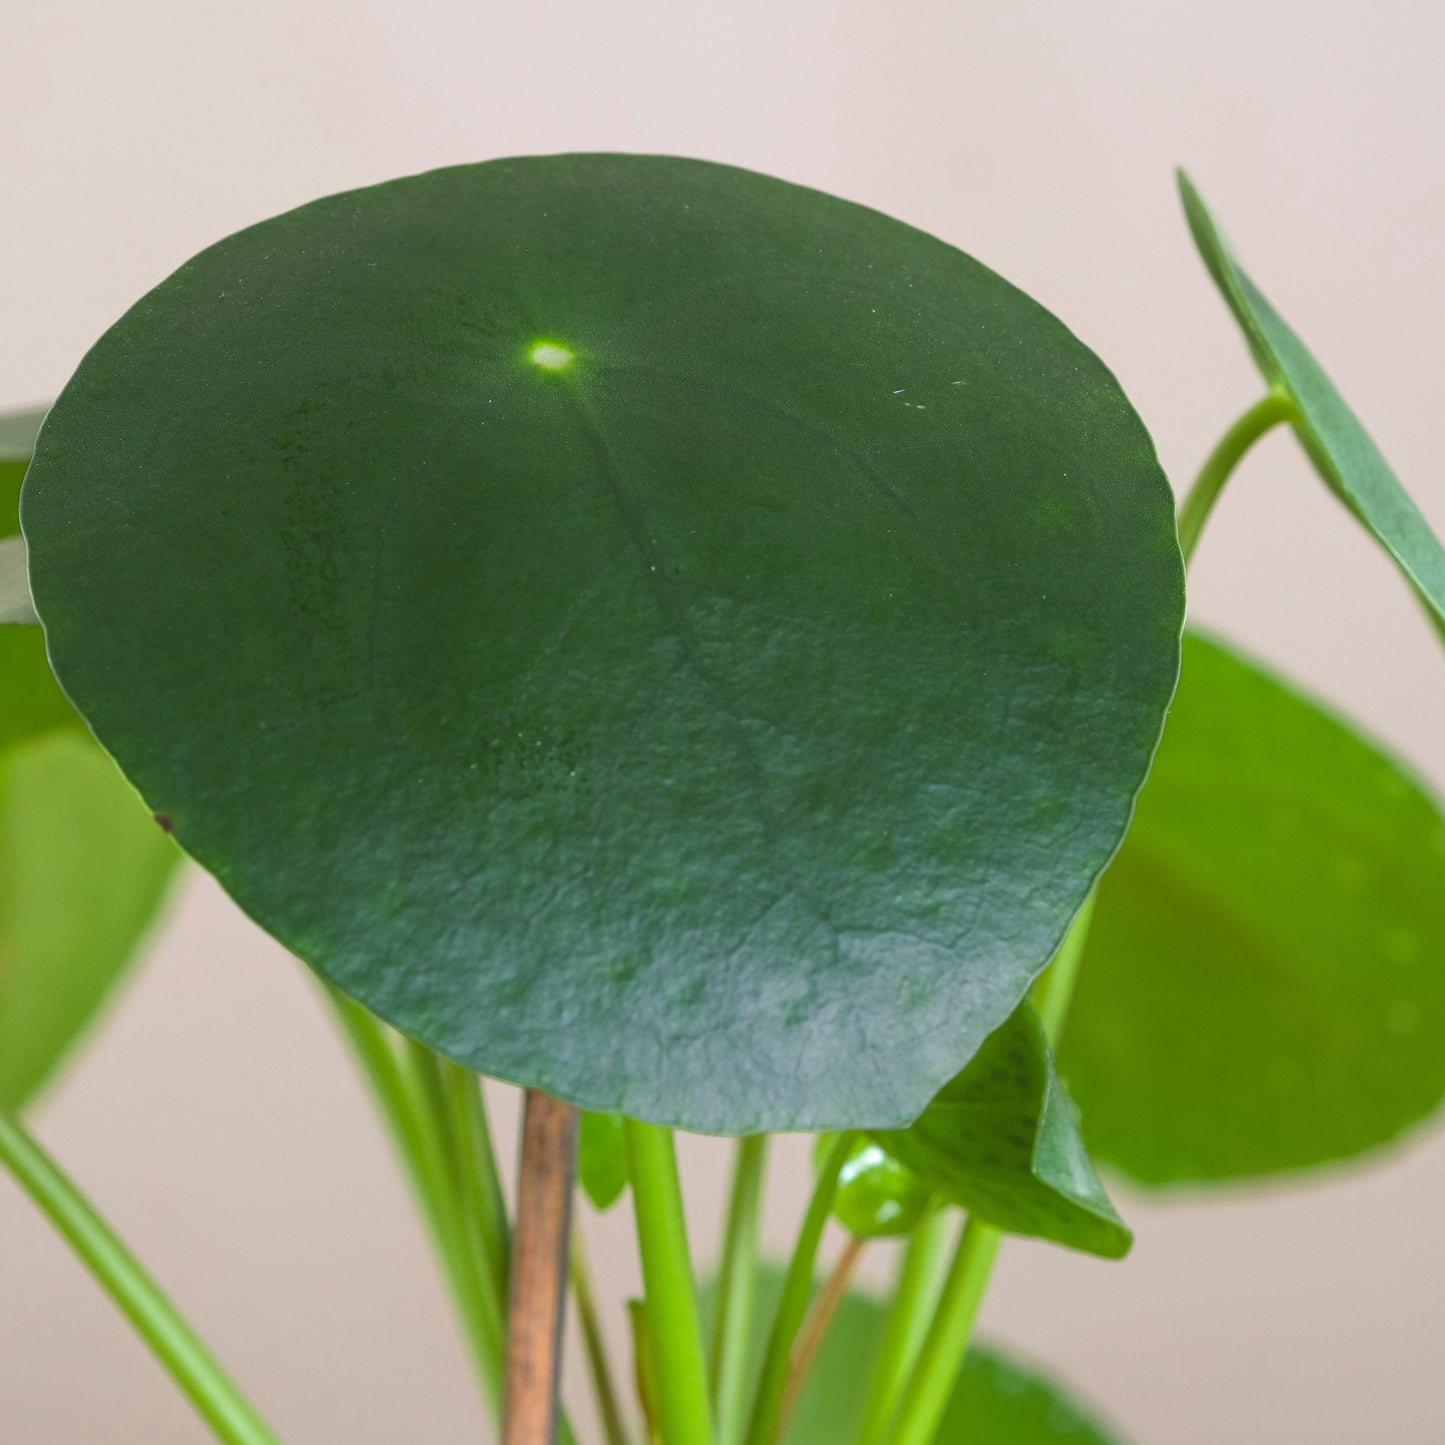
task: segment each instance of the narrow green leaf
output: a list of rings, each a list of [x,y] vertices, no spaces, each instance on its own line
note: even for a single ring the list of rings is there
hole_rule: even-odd
[[[322,200],[213,245],[146,297],[92,349],[42,427],[24,501],[32,590],[61,681],[145,797],[254,918],[353,997],[460,1063],[601,1110],[713,1132],[899,1124],[913,1117],[1018,1003],[1121,838],[1176,677],[1183,582],[1167,488],[1146,432],[1106,368],[1050,314],[958,250],[866,208],[731,167],[657,157],[591,155],[508,160],[444,170]]]
[[[911,1128],[872,1134],[885,1150],[950,1199],[997,1228],[1014,1233],[1044,1237],[1070,1247],[1112,1258],[1123,1257],[1133,1240],[1095,1176],[1078,1130],[1077,1112],[1054,1067],[1041,1025],[1031,1004],[1025,1003],[986,1041],[971,1063],[940,1092]]]
[[[935,1438],[936,1445],[1122,1445],[1121,1436],[1107,1430],[1065,1391],[1033,1368],[1018,1363],[996,1347],[976,1345],[970,1350]],[[838,1445],[856,1438],[874,1357],[881,1339],[885,1315],[882,1303],[862,1291],[850,1291],[838,1308],[783,1439],[783,1445]],[[774,1309],[782,1287],[783,1269],[770,1263],[759,1268],[759,1300],[765,1315]],[[763,1342],[760,1334],[754,1340],[752,1371],[756,1372]]]
[[[620,1198],[628,1183],[628,1173],[625,1134],[621,1118],[617,1115],[582,1111],[579,1137],[578,1178],[591,1204],[599,1211],[607,1211]]]
[[[1393,558],[1437,617],[1445,621],[1445,551],[1367,432],[1309,350],[1235,260],[1228,243],[1187,176],[1181,170],[1177,178],[1189,227],[1205,264],[1244,333],[1257,365],[1270,385],[1293,401],[1296,433],[1322,479]]]
[[[1082,1106],[1090,1151],[1142,1182],[1158,1184],[1258,1176],[1346,1158],[1385,1143],[1437,1109],[1445,1093],[1445,822],[1438,804],[1404,767],[1337,717],[1222,644],[1191,634],[1169,724],[1126,843],[1103,881],[1060,1062]]]

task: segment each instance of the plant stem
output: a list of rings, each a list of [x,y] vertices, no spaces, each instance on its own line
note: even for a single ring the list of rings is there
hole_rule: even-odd
[[[334,988],[327,991],[392,1132],[446,1276],[485,1395],[495,1414],[500,1404],[502,1371],[502,1304],[468,1242],[468,1230],[460,1196],[459,1174],[449,1156],[450,1134],[445,1115],[444,1092],[435,1085],[435,1065],[425,1047],[395,1034],[370,1012]],[[436,1100],[439,1092],[443,1099],[440,1116]]]
[[[571,1257],[571,1281],[588,1365],[599,1416],[608,1445],[629,1445],[628,1435],[621,1413],[597,1308],[581,1230],[574,1228]]]
[[[767,1344],[762,1371],[755,1394],[747,1436],[747,1445],[772,1445],[778,1434],[780,1412],[794,1345],[812,1293],[814,1266],[818,1248],[832,1205],[839,1174],[856,1140],[854,1133],[839,1133],[822,1163],[791,1260]]]
[[[440,1060],[442,1084],[460,1157],[462,1190],[467,1218],[473,1227],[474,1243],[483,1255],[497,1301],[508,1298],[510,1267],[510,1226],[479,1077],[448,1060]]]
[[[672,1131],[629,1118],[623,1118],[644,1283],[647,1333],[651,1343],[657,1429],[667,1445],[713,1445],[703,1345]]]
[[[890,1445],[930,1445],[964,1359],[1002,1239],[1000,1231],[972,1217],[966,1223],[930,1325],[901,1396],[887,1436]],[[1034,1000],[1051,1047],[1057,1044],[1066,1019],[1093,914],[1096,890],[1090,890],[1035,991]]]
[[[1097,887],[1089,893],[1072,921],[1054,958],[1034,987],[1033,1000],[1050,1046],[1055,1047],[1061,1037],[1073,996],[1097,897]]]
[[[862,1236],[850,1236],[844,1248],[810,1309],[793,1351],[779,1416],[778,1433],[780,1437],[785,1434],[828,1328],[847,1290],[869,1240]]]
[[[577,1108],[536,1089],[526,1090],[508,1326],[507,1357],[502,1436],[503,1445],[550,1445],[556,1439],[562,1339],[580,1118]]]
[[[280,1445],[277,1438],[144,1269],[68,1178],[15,1118],[0,1110],[0,1159],[74,1250],[158,1358],[219,1439],[229,1445]]]
[[[742,1435],[748,1349],[756,1294],[757,1239],[768,1136],[760,1134],[737,1139],[732,1184],[721,1258],[717,1275],[710,1376],[715,1412],[717,1445],[738,1445]]]
[[[1282,393],[1270,391],[1243,414],[1229,429],[1208,457],[1179,508],[1178,531],[1180,547],[1186,564],[1191,558],[1204,525],[1225,483],[1247,451],[1258,439],[1279,423],[1293,420],[1295,416],[1294,404]]]
[[[971,1217],[964,1229],[933,1318],[888,1433],[889,1445],[930,1445],[965,1356],[978,1310],[983,1298],[1002,1237],[998,1230]]]
[[[905,1377],[913,1364],[936,1299],[939,1268],[948,1239],[949,1212],[941,1208],[931,1211],[917,1226],[906,1244],[870,1383],[858,1438],[861,1445],[878,1445],[891,1416]]]
[[[626,1301],[633,1340],[634,1376],[637,1395],[642,1408],[647,1439],[651,1445],[661,1445],[656,1399],[655,1372],[651,1338],[644,1301],[634,1298]]]

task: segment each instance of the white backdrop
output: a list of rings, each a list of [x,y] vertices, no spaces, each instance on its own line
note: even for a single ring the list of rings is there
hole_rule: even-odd
[[[579,149],[662,150],[745,164],[870,203],[964,246],[1052,307],[1113,366],[1153,431],[1177,485],[1260,386],[1186,238],[1169,170],[1187,163],[1268,291],[1322,356],[1436,526],[1445,532],[1440,433],[1445,129],[1441,12],[1421,0],[1165,3],[935,0],[507,5],[449,0],[209,3],[205,0],[6,0],[0,19],[6,78],[0,89],[0,408],[53,396],[90,342],[138,295],[210,240],[317,195],[434,166],[516,153]],[[99,1042],[38,1114],[38,1128],[182,1301],[293,1445],[483,1440],[462,1353],[380,1136],[301,971],[197,876]],[[1445,1439],[1438,1361],[1445,1338],[1445,1138],[1428,1134],[1381,1166],[1257,1196],[1123,1202],[1139,1243],[1123,1266],[1010,1242],[985,1311],[985,1328],[1062,1371],[1142,1445]],[[1445,786],[1445,663],[1391,569],[1315,484],[1287,436],[1273,435],[1250,461],[1206,536],[1193,580],[1192,611],[1353,712]],[[198,1445],[209,1437],[13,1187],[0,1179],[0,1441],[12,1445]],[[698,1240],[715,1239],[724,1149],[688,1141]],[[804,1150],[789,1149],[769,1190],[768,1236],[782,1248],[802,1204]],[[633,1279],[625,1209],[592,1232],[605,1290],[614,1301]]]

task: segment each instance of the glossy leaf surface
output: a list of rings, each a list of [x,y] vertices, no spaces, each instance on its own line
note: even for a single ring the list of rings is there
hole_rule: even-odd
[[[1290,398],[1296,409],[1295,431],[1321,478],[1391,555],[1435,614],[1445,620],[1445,551],[1356,416],[1305,345],[1235,260],[1225,238],[1186,175],[1179,173],[1179,184],[1186,215],[1195,241],[1211,275],[1243,331],[1255,360],[1269,384]]]
[[[846,1160],[838,1176],[832,1211],[839,1223],[857,1238],[897,1236],[910,1233],[937,1200],[933,1190],[879,1145],[863,1138]],[[837,1136],[825,1133],[816,1140],[814,1155],[815,1166],[820,1166]]]
[[[1119,1445],[1122,1440],[1093,1419],[1066,1391],[993,1346],[975,1345],[969,1352],[934,1441],[940,1445]],[[880,1342],[885,1314],[883,1305],[866,1293],[853,1290],[843,1299],[821,1347],[789,1427],[782,1437],[783,1445],[835,1445],[855,1439],[866,1400],[872,1362]],[[758,1317],[769,1319],[781,1290],[783,1269],[764,1264],[758,1278]],[[766,1331],[754,1331],[754,1372],[760,1363]]]
[[[1438,805],[1407,770],[1343,722],[1237,653],[1193,633],[1186,640],[1180,690],[1129,837],[1102,884],[1061,1055],[1061,1067],[1080,1102],[1090,1151],[1142,1182],[1161,1183],[1248,1177],[1341,1159],[1382,1144],[1437,1108],[1445,1092],[1445,824]]]
[[[586,1107],[714,1131],[900,1123],[914,1116],[1018,1002],[1121,835],[1174,683],[1183,589],[1167,489],[1145,432],[1106,368],[1053,317],[963,253],[871,210],[734,168],[657,157],[561,156],[463,166],[322,200],[220,242],[146,297],[95,346],[46,421],[23,504],[32,586],[59,674],[109,749],[186,846],[268,930],[384,1018],[479,1071],[546,1089]]]
[[[605,1211],[615,1204],[627,1187],[629,1176],[624,1132],[621,1119],[615,1115],[584,1111],[581,1115],[578,1152],[578,1179],[592,1206],[599,1211]]]
[[[884,1149],[944,1195],[1003,1231],[1047,1238],[1070,1247],[1112,1258],[1124,1256],[1133,1238],[1115,1212],[1093,1170],[1079,1133],[1077,1111],[1054,1067],[1039,1019],[1031,1004],[1025,1003],[988,1039],[972,1061],[937,1096],[911,1128],[873,1135]]]
[[[159,908],[179,855],[106,755],[93,742],[53,681],[37,630],[0,627],[0,1108],[19,1109],[43,1084],[114,986]],[[0,538],[16,533],[16,501],[28,446],[43,412],[0,418]]]

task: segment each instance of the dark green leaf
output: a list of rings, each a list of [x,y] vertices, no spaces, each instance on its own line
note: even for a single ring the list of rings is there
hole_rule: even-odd
[[[1078,1130],[1077,1111],[1056,1072],[1041,1025],[1031,1004],[1025,1002],[984,1044],[970,1064],[943,1089],[909,1129],[873,1134],[882,1147],[946,1196],[989,1223],[1008,1232],[1042,1237],[1112,1259],[1124,1256],[1133,1238],[1113,1209],[1092,1168]]]
[[[1436,803],[1404,768],[1337,718],[1220,644],[1190,635],[1178,697],[1128,840],[1103,882],[1062,1050],[1062,1068],[1081,1102],[1090,1150],[1143,1182],[1162,1183],[1260,1175],[1344,1158],[1390,1140],[1445,1099],[1445,822]]]
[[[937,1199],[932,1189],[876,1143],[862,1138],[840,1170],[833,1200],[833,1216],[853,1235],[860,1238],[895,1236],[909,1234]],[[819,1135],[815,1147],[815,1165],[821,1165],[837,1135]]]
[[[622,1121],[618,1115],[584,1111],[581,1116],[578,1162],[578,1178],[594,1209],[605,1211],[618,1201],[627,1186],[629,1178],[625,1140]]]
[[[1244,333],[1255,360],[1270,385],[1290,398],[1296,410],[1295,430],[1322,479],[1387,550],[1430,607],[1445,621],[1445,551],[1366,431],[1313,356],[1235,260],[1226,241],[1189,179],[1180,171],[1178,179],[1186,215],[1201,256]]]
[[[1054,1445],[1062,1440],[1077,1445],[1121,1445],[1120,1438],[1090,1418],[1069,1395],[1032,1368],[1020,1365],[995,1348],[975,1344],[968,1354],[933,1445]],[[825,1338],[782,1445],[838,1445],[856,1438],[884,1319],[884,1307],[869,1295],[854,1290],[843,1299]],[[767,1319],[776,1307],[784,1272],[780,1266],[764,1265],[760,1270],[758,1298],[759,1317]],[[754,1331],[754,1374],[760,1362],[765,1331]]]
[[[97,344],[44,423],[23,506],[33,591],[61,679],[142,793],[256,920],[378,1014],[471,1067],[602,1109],[713,1131],[900,1123],[912,1117],[1018,1003],[1121,836],[1174,683],[1183,589],[1167,489],[1145,430],[1100,361],[1043,309],[954,248],[862,207],[730,167],[653,157],[565,156],[460,167],[326,199],[221,241],[148,295]]]

